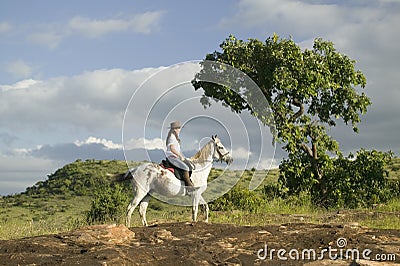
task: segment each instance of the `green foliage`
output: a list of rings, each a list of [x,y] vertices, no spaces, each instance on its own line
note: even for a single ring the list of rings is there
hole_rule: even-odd
[[[280,166],[280,174],[279,183],[287,190],[281,191],[289,195],[298,195],[304,191],[310,194],[314,203],[330,208],[351,208],[371,206],[373,204],[383,203],[389,200],[399,196],[398,181],[389,179],[387,169],[391,162],[393,155],[391,152],[367,151],[363,149],[358,151],[355,157],[351,154],[346,158],[340,155],[337,159],[333,159],[327,156],[319,158],[319,163],[324,174],[324,180],[320,181],[313,173],[312,167],[306,158],[307,156],[301,153],[289,156],[289,159],[283,161]],[[323,186],[326,191],[321,191],[321,182],[324,182]]]
[[[304,51],[291,39],[281,39],[276,35],[270,37],[264,42],[254,39],[246,41],[240,40],[231,35],[220,45],[222,52],[215,52],[206,56],[206,60],[214,61],[230,65],[244,72],[258,85],[269,104],[274,116],[274,122],[276,127],[278,140],[285,144],[285,148],[289,153],[293,153],[302,148],[302,144],[307,144],[310,140],[330,151],[338,151],[337,143],[327,135],[327,127],[335,126],[338,119],[342,119],[346,124],[351,123],[354,130],[358,130],[357,125],[360,121],[359,115],[367,112],[367,107],[371,104],[369,98],[363,93],[358,93],[356,87],[364,88],[366,84],[366,78],[361,72],[355,69],[355,61],[336,51],[332,42],[319,39],[315,39],[313,49]],[[233,92],[232,88],[228,88],[221,85],[204,81],[203,77],[229,74],[220,69],[201,69],[192,82],[195,89],[203,89],[204,95],[201,102],[205,107],[211,104],[210,98],[220,101],[229,106],[236,112],[247,110],[267,125],[272,124],[269,117],[260,116],[252,109],[253,105],[248,103],[238,94]],[[248,100],[258,101],[250,97],[253,91],[245,91],[249,88],[241,88]],[[242,85],[240,79],[232,82],[232,87],[238,87]]]
[[[129,197],[128,195],[121,186],[117,184],[112,187],[108,186],[100,187],[96,190],[93,200],[91,204],[91,207],[86,216],[86,219],[89,224],[97,223],[112,222],[118,222],[125,214],[126,207],[129,202]]]
[[[100,186],[110,185],[114,180],[106,174],[121,173],[127,170],[126,162],[114,160],[110,161],[106,160],[87,160],[85,161],[77,160],[74,162],[66,165],[58,170],[54,173],[48,176],[47,180],[38,182],[33,186],[27,188],[25,194],[32,196],[58,195],[75,196],[93,195],[94,189]]]
[[[391,162],[393,154],[390,152],[380,152],[375,150],[369,151],[363,149],[358,151],[354,160],[352,155],[347,158],[339,157],[335,162],[335,166],[327,176],[328,196],[330,200],[330,205],[344,206],[350,208],[370,206],[373,204],[384,203],[398,195],[399,191],[395,188],[394,184],[388,177],[387,165]]]
[[[328,153],[340,155],[339,143],[328,134],[329,128],[335,126],[338,120],[351,125],[354,131],[358,132],[358,125],[361,115],[366,113],[368,107],[371,103],[369,98],[361,91],[366,85],[366,79],[362,72],[355,68],[355,61],[336,50],[333,43],[319,38],[315,39],[313,48],[303,50],[291,39],[280,38],[276,35],[268,38],[263,42],[256,39],[240,40],[231,35],[220,45],[221,52],[217,51],[206,55],[205,60],[226,64],[240,70],[249,76],[259,87],[269,106],[258,106],[260,102],[259,95],[240,79],[233,76],[230,69],[225,67],[203,67],[192,82],[195,90],[203,89],[204,93],[200,103],[205,107],[211,105],[211,100],[220,101],[235,112],[248,111],[271,129],[275,139],[281,143],[289,155],[289,159],[283,162],[281,168],[286,177],[285,183],[294,194],[307,189],[318,190],[318,195],[325,200],[327,191],[327,182],[325,174],[333,167],[332,160],[328,157]],[[224,76],[229,82],[222,85],[205,81],[211,76],[216,77]]]
[[[282,185],[281,183],[277,182],[276,183],[272,183],[266,184],[262,187],[261,191],[264,197],[268,200],[274,199],[277,198],[281,198],[283,194],[284,195],[286,194],[287,188]]]
[[[314,175],[311,163],[307,155],[302,151],[296,152],[298,153],[289,154],[289,158],[283,160],[279,166],[280,172],[279,183],[283,185],[281,186],[286,188],[289,194],[298,194],[303,191],[311,191],[313,187],[318,181],[317,177]]]
[[[265,199],[259,194],[253,191],[249,191],[249,190],[240,186],[236,186],[221,197],[210,203],[210,209],[216,211],[245,210],[251,212],[256,212],[260,210],[265,203]]]

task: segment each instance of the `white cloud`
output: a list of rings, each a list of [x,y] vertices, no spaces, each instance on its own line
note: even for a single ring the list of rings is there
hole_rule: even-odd
[[[22,80],[11,85],[0,85],[0,90],[3,91],[13,90],[26,89],[33,86],[39,82],[39,81],[31,79],[25,79],[27,80]]]
[[[136,139],[131,139],[126,143],[125,148],[126,149],[130,150],[137,149],[145,149],[150,150],[159,149],[163,150],[165,147],[165,143],[161,138],[147,139],[143,138],[140,138]]]
[[[129,18],[123,18],[101,19],[78,16],[72,17],[66,24],[58,23],[51,23],[44,25],[41,24],[32,26],[33,28],[27,37],[28,41],[37,44],[46,46],[53,49],[59,46],[64,39],[71,36],[78,35],[88,38],[95,38],[104,36],[108,34],[115,33],[133,32],[134,33],[148,34],[158,29],[161,19],[165,12],[163,11],[152,11],[143,13],[135,14]],[[5,25],[0,24],[0,34],[2,29],[2,27],[4,32],[8,28],[6,23]]]
[[[140,33],[149,33],[155,29],[158,25],[161,18],[164,12],[160,11],[156,11],[152,12],[147,12],[142,14],[138,14],[134,15],[131,19],[106,19],[104,20],[92,19],[78,16],[71,19],[68,24],[67,29],[74,33],[78,33],[86,37],[91,38],[98,37],[115,32],[123,32],[130,31]]]
[[[141,149],[153,150],[156,149],[164,149],[165,144],[163,140],[159,138],[150,139],[146,139],[142,137],[140,138],[134,139],[130,139],[124,146],[124,148],[128,150]],[[78,140],[75,141],[74,144],[79,147],[84,145],[97,144],[101,144],[107,149],[118,149],[122,150],[123,149],[123,145],[118,143],[114,143],[112,140],[108,140],[104,138],[99,138],[91,136],[86,139],[86,140],[82,141]]]
[[[0,22],[0,34],[1,34],[9,32],[12,28],[11,24],[7,22]]]
[[[122,149],[122,145],[117,143],[114,143],[113,141],[105,139],[106,138],[98,138],[91,136],[84,141],[80,141],[78,140],[73,143],[79,147],[83,145],[92,144],[102,144],[107,149]]]
[[[219,23],[219,27],[230,28],[234,27],[248,30],[250,28],[260,28],[269,35],[275,32],[284,37],[291,36],[302,41],[319,37],[329,38],[333,36],[351,42],[352,36],[346,33],[346,29],[355,27],[359,30],[355,34],[366,34],[369,39],[376,39],[375,35],[370,33],[371,26],[383,23],[390,28],[381,28],[380,31],[388,32],[393,31],[392,25],[398,25],[392,23],[388,24],[384,21],[393,20],[398,20],[398,14],[400,6],[398,1],[380,1],[380,5],[374,1],[370,1],[350,3],[329,3],[322,1],[290,0],[240,0],[236,6],[235,13],[231,16],[222,18]],[[337,42],[337,38],[332,40]]]
[[[242,147],[235,148],[237,149],[232,150],[232,156],[236,159],[248,159],[250,157],[251,153],[251,151]]]
[[[135,16],[128,22],[129,26],[129,28],[133,29],[135,32],[144,33],[148,34],[158,27],[160,20],[162,16],[165,12],[161,11],[157,11],[155,12],[146,12],[142,14],[139,14]]]
[[[18,78],[26,78],[31,76],[32,74],[32,67],[27,63],[22,60],[18,60],[11,62],[6,65],[5,70],[9,73]]]
[[[113,160],[111,159],[124,160],[123,156],[122,145],[114,143],[113,141],[101,138],[90,137],[83,141],[78,140],[73,142],[37,145],[35,148],[17,148],[6,150],[5,154],[10,158],[20,158],[23,163],[29,162],[33,159],[44,159],[56,162],[59,164],[65,164],[78,159],[104,159]]]
[[[28,35],[28,41],[32,42],[33,43],[46,46],[52,49],[57,48],[60,43],[67,35],[65,32],[58,32],[54,29],[50,29],[47,31],[35,32],[31,34]]]
[[[48,131],[50,127],[57,127],[57,125],[80,128],[86,128],[90,130],[112,128],[121,128],[123,113],[130,97],[139,84],[158,69],[145,69],[133,71],[129,71],[118,69],[99,70],[70,77],[58,77],[46,80],[35,80],[29,79],[8,85],[0,85],[0,115],[2,119],[0,126],[12,130],[18,129]]]
[[[16,148],[7,150],[4,154],[0,153],[0,195],[5,195],[24,191],[26,187],[31,186],[41,180],[45,180],[47,175],[66,164],[74,161],[78,159],[124,160],[124,154],[122,150],[122,145],[114,142],[105,138],[98,138],[92,136],[83,141],[77,140],[73,143],[62,143],[39,145],[34,148]],[[138,139],[132,141],[131,149],[126,151],[129,155],[129,159],[133,161],[142,161],[146,160],[160,162],[165,156],[162,151],[156,150],[160,145],[160,139],[148,140]],[[143,143],[146,143],[147,150],[143,150]]]
[[[345,23],[347,14],[349,14],[336,5],[318,4],[314,4],[296,0],[272,0],[268,1],[260,0],[241,0],[237,5],[237,12],[233,16],[224,18],[220,22],[220,26],[225,27],[232,27],[232,26],[244,28],[261,27],[264,29],[269,29],[273,32],[294,34],[294,33],[303,37],[317,34],[323,31],[331,30]]]
[[[111,20],[92,20],[87,18],[79,17],[74,17],[69,21],[68,28],[73,31],[79,33],[84,36],[89,38],[98,37],[113,32],[123,31],[127,30],[128,26],[128,21],[109,19]]]

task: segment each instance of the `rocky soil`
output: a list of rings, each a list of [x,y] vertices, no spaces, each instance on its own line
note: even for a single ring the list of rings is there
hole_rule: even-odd
[[[195,224],[187,223],[170,223],[154,225],[149,227],[135,227],[129,229],[122,225],[100,225],[81,228],[70,232],[12,240],[0,240],[0,265],[161,265],[165,266],[170,265],[391,265],[400,263],[400,230],[379,230],[362,227],[357,224],[318,224],[298,223],[250,227],[238,226],[227,224],[208,224],[200,222]]]

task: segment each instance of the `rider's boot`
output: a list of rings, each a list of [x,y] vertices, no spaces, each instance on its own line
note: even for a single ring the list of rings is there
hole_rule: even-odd
[[[184,171],[183,174],[183,180],[187,188],[188,193],[189,192],[193,192],[194,190],[194,186],[191,180],[190,179],[189,173],[188,171]]]

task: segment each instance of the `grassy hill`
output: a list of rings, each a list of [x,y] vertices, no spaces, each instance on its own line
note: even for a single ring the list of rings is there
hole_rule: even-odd
[[[37,182],[34,186],[27,188],[25,192],[10,196],[5,196],[0,198],[0,238],[14,238],[29,235],[35,235],[52,232],[57,232],[70,229],[85,223],[84,220],[85,213],[90,207],[91,202],[96,187],[114,182],[106,173],[120,173],[127,170],[126,161],[85,160],[85,161],[78,160],[59,169],[54,173],[49,175],[46,180]]]
[[[87,223],[85,218],[97,189],[106,186],[112,186],[114,181],[108,174],[121,173],[127,170],[126,161],[90,160],[83,161],[78,160],[59,169],[45,180],[38,182],[33,186],[27,188],[25,192],[16,195],[0,197],[0,239],[6,239],[60,232],[72,229]],[[265,198],[265,187],[271,184],[275,184],[279,174],[277,169],[269,171],[267,177],[256,191],[249,191],[241,188],[247,188],[253,174],[252,170],[244,171],[228,171],[227,176],[235,177],[238,182],[236,188],[224,200],[231,198],[237,201],[235,206],[227,204],[224,209],[217,206],[221,201],[216,202],[210,204],[212,210],[210,219],[214,222],[234,223],[243,225],[288,222],[296,221],[317,222],[334,221],[327,219],[340,211],[328,211],[315,208],[306,198],[294,198],[285,200],[271,197]],[[361,218],[356,215],[346,215],[345,221],[359,221],[362,217],[362,222],[370,226],[388,228],[399,227],[398,222],[400,215],[400,200],[398,199],[385,205],[372,207],[368,210],[357,210],[356,213],[362,213]],[[149,204],[148,218],[149,222],[175,221],[190,221],[190,208],[168,205],[153,199]],[[389,178],[400,179],[400,158],[395,158],[392,164],[388,166]],[[210,175],[210,181],[221,174],[222,170],[213,169]],[[128,181],[124,185],[124,190],[131,198],[132,194]],[[136,211],[132,220],[134,225],[140,225],[140,220]],[[226,180],[219,179],[214,189],[218,189],[218,185],[223,185]],[[123,222],[123,213],[117,220]],[[233,210],[239,205],[239,210]],[[367,214],[373,212],[375,216]]]
[[[88,160],[84,161],[78,160],[59,169],[54,173],[48,176],[48,180],[37,182],[33,187],[28,187],[23,194],[34,197],[44,197],[53,195],[74,196],[91,196],[96,187],[102,186],[111,183],[113,180],[107,174],[121,173],[127,170],[127,166],[125,161],[120,161],[114,160],[110,161],[104,160]]]

